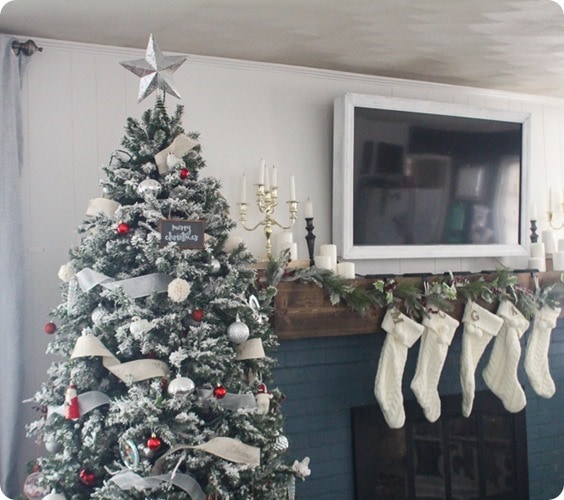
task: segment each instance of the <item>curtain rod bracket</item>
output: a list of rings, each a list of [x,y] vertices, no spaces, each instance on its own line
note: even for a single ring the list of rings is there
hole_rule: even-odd
[[[33,55],[36,51],[43,51],[43,47],[38,47],[33,40],[30,39],[25,42],[21,42],[16,40],[13,41],[11,45],[12,50],[17,57],[23,52],[24,55],[29,56]]]

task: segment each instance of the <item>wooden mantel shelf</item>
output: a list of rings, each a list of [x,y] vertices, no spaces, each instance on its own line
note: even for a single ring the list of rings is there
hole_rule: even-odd
[[[280,340],[327,337],[376,333],[382,331],[380,327],[385,310],[381,308],[372,308],[369,313],[364,316],[342,304],[333,306],[324,290],[314,284],[306,284],[298,282],[281,282],[278,286],[278,291],[275,301],[274,326],[276,334]],[[561,273],[557,271],[549,271],[544,273],[537,273],[540,286],[545,287],[559,281]],[[516,273],[519,284],[530,289],[534,289],[534,278],[530,272]],[[456,319],[461,320],[464,306],[463,301],[459,300],[451,313]],[[356,279],[354,285],[370,287],[376,279]],[[493,312],[497,307],[497,303],[489,304],[479,301],[480,305]],[[411,280],[416,283],[422,284],[422,278],[407,278],[397,277],[397,281]],[[433,278],[426,277],[429,282]],[[564,317],[562,312],[560,317]]]

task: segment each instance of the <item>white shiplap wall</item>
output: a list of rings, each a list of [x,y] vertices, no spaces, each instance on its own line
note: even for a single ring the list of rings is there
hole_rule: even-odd
[[[564,157],[563,146],[564,101],[475,89],[371,77],[359,75],[193,56],[175,73],[175,81],[186,109],[184,123],[185,129],[199,131],[208,168],[202,173],[222,179],[226,198],[233,207],[239,194],[239,177],[246,171],[250,181],[255,177],[259,156],[278,167],[282,199],[289,194],[283,179],[292,173],[296,176],[298,200],[303,201],[308,196],[314,201],[316,244],[331,242],[332,142],[333,100],[346,92],[403,97],[525,111],[532,113],[532,179],[531,199],[540,209],[545,206],[549,186],[562,188]],[[144,51],[41,40],[35,40],[46,50],[34,56],[28,65],[24,91],[25,121],[25,161],[23,179],[23,200],[27,290],[25,392],[29,397],[45,377],[45,370],[51,361],[43,354],[49,338],[42,332],[50,309],[59,302],[57,270],[67,259],[68,248],[79,241],[74,230],[83,217],[89,199],[100,195],[98,184],[101,165],[108,161],[112,151],[118,149],[127,116],[137,117],[155,102],[153,96],[137,105],[138,78],[118,65],[120,61],[144,57]],[[491,269],[497,263],[482,259],[428,259],[373,263],[364,271],[394,273],[429,271]],[[254,254],[260,255],[264,242],[261,234],[242,232]],[[301,222],[294,231],[295,240],[300,242],[300,258],[306,258],[305,231]],[[19,458],[23,475],[23,463],[34,456],[34,445],[28,441]],[[180,101],[168,96],[167,103],[170,108]],[[28,407],[25,418],[29,421],[34,415]]]

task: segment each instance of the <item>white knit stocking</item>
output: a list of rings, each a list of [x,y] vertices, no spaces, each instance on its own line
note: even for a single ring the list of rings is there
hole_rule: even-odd
[[[561,310],[560,308],[554,309],[544,306],[538,310],[533,321],[532,331],[528,339],[524,365],[526,373],[533,389],[540,397],[549,398],[553,396],[555,392],[555,385],[550,373],[548,359],[548,353],[552,331],[555,326]]]
[[[503,319],[480,306],[472,301],[468,301],[466,305],[462,321],[464,325],[462,341],[462,346],[460,376],[462,391],[462,413],[466,418],[471,414],[475,392],[475,372],[479,361],[486,347],[493,337],[497,335],[503,323]]]
[[[494,394],[500,398],[507,411],[514,413],[521,411],[526,406],[526,397],[518,379],[517,372],[521,351],[520,339],[529,326],[529,322],[515,306],[509,300],[501,300],[497,313],[503,320],[503,324],[496,338],[488,363],[483,372],[483,377],[487,385]]]
[[[386,421],[391,428],[401,428],[405,422],[405,414],[403,406],[402,381],[408,350],[419,338],[423,332],[424,327],[402,313],[396,308],[387,310],[382,323],[382,327],[387,333],[380,356],[375,382],[374,393],[381,408]]]
[[[453,338],[459,322],[444,312],[440,311],[425,318],[422,323],[425,328],[422,336],[415,375],[411,383],[411,387],[427,419],[431,422],[435,422],[441,414],[441,403],[438,391],[438,384],[450,344]]]

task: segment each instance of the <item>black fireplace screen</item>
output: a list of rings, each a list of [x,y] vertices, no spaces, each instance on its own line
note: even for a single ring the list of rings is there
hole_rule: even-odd
[[[499,400],[489,390],[476,393],[472,415],[468,418],[461,416],[461,395],[442,397],[442,416],[436,423],[429,423],[415,400],[406,402],[406,423],[402,429],[390,429],[385,422],[378,405],[352,408],[352,424],[355,467],[355,494],[357,500],[418,499],[528,499],[528,484],[525,410],[514,415],[506,411]]]

